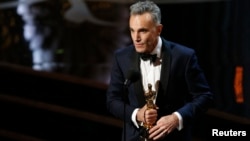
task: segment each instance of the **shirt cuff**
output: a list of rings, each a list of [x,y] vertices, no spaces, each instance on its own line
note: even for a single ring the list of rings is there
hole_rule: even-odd
[[[180,131],[183,127],[183,121],[182,116],[177,112],[172,113],[174,114],[178,117],[179,121],[179,126],[176,128]]]
[[[133,111],[131,119],[134,124],[138,129],[139,127],[139,126],[136,119],[137,111],[138,113],[139,108],[138,108]]]

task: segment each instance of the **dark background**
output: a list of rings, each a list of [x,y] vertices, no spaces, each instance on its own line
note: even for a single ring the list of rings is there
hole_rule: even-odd
[[[171,3],[165,2],[159,2],[159,5],[162,10],[162,23],[164,27],[162,34],[166,39],[174,41],[195,49],[201,65],[214,92],[216,97],[216,108],[227,112],[246,117],[250,117],[250,112],[249,84],[250,78],[249,73],[250,33],[249,34],[250,26],[250,5],[248,0],[226,0],[224,1],[186,2]],[[55,37],[59,39],[57,46],[57,50],[54,54],[56,63],[64,65],[55,67],[52,71],[54,72],[70,74],[76,76],[93,79],[104,83],[108,83],[109,77],[110,64],[113,51],[118,48],[126,46],[130,43],[130,37],[127,23],[129,3],[123,3],[97,2],[85,1],[90,11],[97,18],[119,24],[116,26],[108,26],[98,25],[87,21],[76,24],[63,19],[63,14],[70,6],[69,2],[58,0],[49,5],[42,5],[43,9],[49,9],[52,16],[39,19],[41,21],[53,22],[53,24],[47,24],[44,22],[43,26],[50,27],[54,32],[45,43],[50,44],[50,39]],[[0,24],[1,28],[0,49],[0,61],[30,67],[32,67],[32,57],[28,42],[23,37],[23,27],[24,23],[20,15],[16,14],[16,6],[0,10]],[[235,97],[234,88],[235,71],[237,66],[243,68],[243,79],[242,81],[244,102],[237,102]],[[49,48],[52,46],[40,47],[43,48]]]
[[[209,120],[219,115],[224,118],[235,117],[249,120],[250,114],[250,59],[249,55],[250,51],[250,1],[246,0],[224,0],[181,2],[175,2],[167,1],[156,1],[159,5],[162,11],[162,24],[164,25],[162,36],[169,40],[180,43],[196,50],[199,62],[205,73],[215,95],[215,102],[214,109],[219,111],[220,115],[213,111],[212,117],[209,116],[204,119]],[[56,66],[49,70],[43,69],[37,71],[49,73],[44,79],[51,75],[60,74],[72,76],[74,80],[82,81],[81,79],[87,79],[92,84],[100,83],[106,87],[109,81],[109,72],[111,65],[112,54],[115,49],[123,47],[131,43],[130,38],[128,24],[128,12],[129,2],[85,1],[90,11],[96,18],[113,23],[116,26],[108,26],[92,22],[87,20],[80,23],[74,23],[63,18],[64,14],[72,5],[66,0],[55,0],[53,1],[34,4],[31,6],[50,13],[47,15],[40,15],[36,19],[37,27],[42,30],[44,26],[53,31],[44,40],[44,44],[39,47],[44,50],[55,49],[53,53]],[[17,15],[16,6],[0,9],[0,62],[4,64],[8,64],[32,69],[33,65],[32,58],[32,51],[29,42],[23,38],[23,27],[25,23],[20,15]],[[54,101],[58,95],[54,95],[55,99],[52,98],[52,103],[58,103],[67,106],[75,102],[80,104],[82,96],[75,96],[80,99],[70,99],[73,97],[67,97],[67,92],[77,89],[82,86],[68,84],[64,84],[64,81],[71,81],[72,77],[67,77],[61,81],[56,76],[56,81],[51,81],[46,79],[45,93],[50,89],[56,89],[67,98],[64,99],[73,100],[66,105],[67,101]],[[5,93],[14,93],[18,91],[14,87],[23,87],[22,78],[18,79],[19,73],[16,77],[14,72],[2,70],[1,72],[2,76],[8,76],[7,72],[11,72],[10,80],[16,80],[11,89],[2,89],[1,91]],[[243,97],[243,101],[237,101],[235,86],[236,68],[242,68],[242,81],[239,83],[242,88],[241,96]],[[51,95],[43,95],[41,91],[35,97],[36,100],[47,100],[51,101]],[[215,124],[209,126],[212,128],[219,127],[227,129],[234,126],[228,126],[226,122],[221,125],[214,126],[223,121],[217,120]],[[32,85],[32,92],[39,89],[39,87],[30,80],[27,84]],[[0,82],[6,84],[2,86],[10,86],[11,82],[3,82],[10,79],[6,78]],[[63,84],[54,88],[48,85],[52,83],[58,84],[63,83]],[[209,124],[204,123],[197,127],[204,126],[208,127]],[[52,44],[54,39],[58,40],[57,45]],[[95,93],[105,93],[105,89],[101,88],[100,92]],[[80,90],[81,93],[86,93],[86,90]],[[44,112],[33,110],[39,114]],[[5,0],[1,2],[9,2],[12,0]],[[39,80],[43,78],[30,77]],[[8,102],[2,105],[6,105],[10,106]],[[26,89],[20,88],[25,93]],[[65,85],[71,87],[68,90]],[[43,36],[42,32],[37,33]],[[22,96],[27,98],[27,94]],[[91,101],[92,97],[88,97]],[[21,77],[28,77],[24,75]]]

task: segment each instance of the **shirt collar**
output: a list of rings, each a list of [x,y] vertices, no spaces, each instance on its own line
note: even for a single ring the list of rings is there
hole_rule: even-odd
[[[160,58],[161,54],[162,42],[162,40],[159,35],[158,40],[158,42],[156,46],[152,52],[149,54],[157,54],[157,57]]]

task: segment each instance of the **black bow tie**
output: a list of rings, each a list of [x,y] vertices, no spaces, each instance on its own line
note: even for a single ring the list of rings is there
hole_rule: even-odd
[[[146,54],[142,53],[141,55],[140,53],[140,57],[145,61],[150,60],[151,62],[155,62],[157,57],[157,54]]]

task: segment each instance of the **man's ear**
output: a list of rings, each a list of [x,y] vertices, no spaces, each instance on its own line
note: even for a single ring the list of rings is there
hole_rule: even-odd
[[[159,37],[162,31],[163,27],[163,25],[162,24],[158,24],[157,26],[157,30]]]

